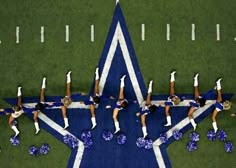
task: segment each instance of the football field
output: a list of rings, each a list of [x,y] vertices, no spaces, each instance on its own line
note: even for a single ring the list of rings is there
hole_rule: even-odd
[[[95,68],[98,64],[105,44],[115,8],[115,1],[99,0],[95,1],[89,0],[84,1],[74,0],[64,1],[60,0],[50,1],[43,0],[39,1],[32,1],[28,0],[20,1],[15,0],[9,1],[1,0],[0,11],[0,66],[1,70],[0,79],[1,83],[0,92],[0,108],[11,107],[2,99],[16,97],[17,86],[22,85],[24,97],[38,96],[43,75],[47,77],[47,88],[46,95],[55,96],[63,96],[65,91],[65,75],[68,70],[72,70],[73,79],[72,92],[81,91],[89,93],[93,82]],[[236,75],[233,69],[236,65],[236,20],[236,2],[232,0],[226,2],[218,0],[180,0],[151,0],[147,1],[135,0],[125,1],[121,0],[120,4],[144,81],[146,85],[152,79],[154,83],[153,91],[155,95],[168,94],[169,90],[169,73],[173,70],[177,70],[176,81],[176,93],[188,94],[193,92],[193,77],[195,73],[199,73],[200,91],[203,93],[214,87],[216,78],[223,77],[222,83],[223,93],[236,93]],[[60,168],[67,167],[71,151],[67,146],[42,129],[39,135],[35,136],[33,122],[26,116],[20,116],[19,121],[19,128],[21,132],[21,143],[19,147],[15,147],[10,144],[9,139],[13,132],[8,125],[8,116],[0,116],[0,145],[1,149],[0,156],[1,167],[12,168],[20,167],[31,168],[55,167]],[[208,130],[212,128],[211,114],[199,123],[197,130],[201,137],[196,151],[190,153],[185,149],[190,131],[186,133],[181,141],[174,142],[168,146],[167,150],[172,168],[184,168],[190,167],[194,168],[205,167],[209,168],[232,167],[236,166],[235,153],[225,153],[223,142],[208,142],[206,135]],[[217,116],[219,128],[225,130],[228,135],[227,139],[235,145],[236,141],[236,117],[231,117],[230,113],[236,112],[235,105],[228,111],[223,111]],[[40,145],[45,142],[49,144],[51,149],[48,155],[40,157],[33,157],[28,154],[28,149],[31,144]],[[235,104],[236,100],[234,95],[231,100]],[[66,31],[67,27],[69,34],[67,38]]]

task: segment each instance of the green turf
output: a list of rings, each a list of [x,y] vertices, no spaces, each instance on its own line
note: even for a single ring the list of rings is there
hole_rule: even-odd
[[[1,83],[0,94],[1,98],[14,97],[16,93],[16,88],[20,83],[23,87],[23,96],[33,96],[38,95],[42,76],[46,75],[48,79],[47,95],[64,95],[65,72],[70,69],[73,71],[73,91],[83,90],[88,93],[93,78],[94,68],[97,64],[103,48],[114,11],[115,1],[100,0],[94,1],[90,0],[82,1],[71,0],[67,1],[58,0],[54,1],[32,1],[28,0],[20,1],[15,0],[9,1],[1,0],[0,11],[0,39],[2,43],[0,47],[0,79]],[[168,0],[150,0],[146,1],[140,0],[133,0],[125,1],[121,0],[121,5],[145,82],[146,84],[150,79],[154,80],[154,92],[158,94],[168,93],[169,71],[177,69],[176,84],[176,90],[180,93],[192,93],[192,78],[195,72],[200,72],[200,91],[205,91],[213,87],[216,78],[223,77],[223,91],[229,93],[236,93],[236,76],[232,69],[236,66],[236,59],[235,54],[236,50],[234,38],[236,34],[236,2],[232,0],[225,1],[217,0]],[[13,131],[7,127],[7,117],[0,117],[0,145],[3,149],[0,155],[0,161],[4,160],[4,167],[18,167],[22,165],[29,168],[33,162],[34,167],[50,167],[47,165],[56,165],[53,167],[66,167],[70,151],[66,146],[55,140],[43,130],[39,136],[33,136],[33,123],[25,117],[21,117],[20,124],[22,143],[19,149],[11,146],[8,140]],[[186,151],[187,133],[184,140],[173,144],[168,149],[173,167],[231,167],[236,164],[235,154],[226,154],[223,150],[222,143],[209,143],[204,135],[211,126],[210,117],[199,125],[199,131],[202,137],[199,143],[199,151],[190,154]],[[44,140],[51,145],[52,151],[46,157],[32,158],[27,154],[28,146],[32,144],[39,144]],[[234,123],[236,118],[229,118],[229,112],[218,115],[219,126],[226,129],[230,140],[236,144]],[[70,25],[70,43],[64,43],[65,28],[66,24]],[[95,43],[90,42],[90,24],[95,24]],[[216,31],[215,24],[221,24],[221,41],[216,41]],[[141,23],[146,24],[146,41],[141,41]],[[171,41],[166,41],[166,23],[171,24]],[[191,23],[196,24],[196,41],[191,41]],[[15,43],[15,26],[20,26],[20,44]],[[45,26],[45,43],[40,43],[40,26]],[[1,100],[0,105],[6,107],[7,105]],[[213,147],[206,151],[205,147]],[[236,99],[234,97],[232,102],[236,103]],[[13,157],[16,162],[11,162]],[[235,111],[234,107],[231,112]]]

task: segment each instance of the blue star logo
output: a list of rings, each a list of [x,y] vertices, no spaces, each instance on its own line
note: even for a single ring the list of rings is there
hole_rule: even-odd
[[[90,149],[86,149],[79,137],[84,130],[91,128],[89,107],[81,104],[78,102],[73,102],[68,109],[68,115],[70,126],[68,130],[63,130],[63,117],[62,119],[60,108],[47,109],[42,113],[39,114],[40,126],[46,130],[58,139],[63,142],[63,137],[68,134],[75,137],[79,142],[79,146],[73,149],[68,163],[68,167],[76,168],[80,167],[85,168],[97,167],[106,168],[110,167],[117,168],[129,167],[144,168],[144,167],[153,168],[159,167],[163,168],[171,166],[166,150],[167,146],[173,142],[173,130],[180,130],[185,133],[188,129],[192,129],[187,116],[188,103],[192,95],[181,95],[187,98],[177,106],[181,107],[173,107],[173,111],[172,116],[174,125],[170,128],[163,128],[165,121],[164,109],[147,117],[147,125],[151,139],[155,140],[153,144],[153,150],[147,150],[138,148],[135,143],[137,138],[141,136],[141,126],[135,114],[144,100],[147,91],[144,82],[132,44],[121,8],[118,0],[106,42],[98,65],[101,72],[101,76],[99,86],[99,90],[101,94],[116,96],[112,94],[119,92],[119,80],[122,75],[127,74],[125,93],[127,99],[137,100],[138,103],[130,105],[127,109],[121,111],[119,115],[120,125],[127,136],[127,142],[123,145],[118,145],[114,139],[110,142],[105,142],[102,137],[103,130],[114,130],[112,118],[112,109],[106,109],[105,106],[115,100],[110,100],[107,102],[101,102],[96,110],[97,126],[92,132],[94,144]],[[208,100],[207,105],[197,110],[194,114],[195,122],[199,122],[205,117],[211,113],[213,109],[214,100]],[[167,94],[163,96],[153,96],[153,104],[159,104],[167,99]],[[33,107],[38,100],[35,98],[24,98],[25,105]],[[159,137],[164,131],[167,135],[168,141],[164,144]],[[46,101],[60,101],[60,96],[54,97],[47,97]],[[13,98],[7,100],[10,104],[14,104]],[[82,96],[82,100],[88,98],[88,96]]]

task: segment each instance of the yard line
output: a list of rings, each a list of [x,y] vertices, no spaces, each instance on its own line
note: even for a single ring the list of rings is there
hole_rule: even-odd
[[[142,24],[141,27],[141,38],[143,42],[145,39],[145,24]]]
[[[220,41],[220,24],[216,24],[216,33],[217,37],[216,40],[219,41]]]
[[[69,42],[69,25],[66,25],[65,28],[65,42]]]
[[[192,32],[191,37],[192,41],[195,41],[195,24],[192,24]]]
[[[91,42],[94,42],[94,25],[91,25]]]
[[[171,40],[170,39],[170,24],[167,24],[167,41]]]
[[[41,41],[40,39],[41,43],[44,43],[44,26],[41,26]]]
[[[18,25],[16,28],[16,43],[19,43],[19,33],[20,27]]]

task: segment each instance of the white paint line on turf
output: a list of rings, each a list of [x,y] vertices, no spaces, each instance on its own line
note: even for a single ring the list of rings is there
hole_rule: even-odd
[[[219,41],[220,41],[220,24],[216,24],[216,36],[217,34],[216,40]]]
[[[141,38],[143,42],[145,39],[145,24],[142,24],[141,27]]]
[[[68,44],[69,40],[69,25],[66,25],[65,28],[65,42],[67,42]]]
[[[94,25],[91,25],[91,42],[94,42]]]
[[[192,24],[191,27],[192,28],[191,31],[191,40],[194,41],[195,41],[195,24]]]
[[[19,35],[20,27],[18,25],[16,28],[16,43],[19,43]]]
[[[171,40],[170,39],[170,24],[167,24],[167,41]]]
[[[44,43],[44,26],[41,26],[41,30],[40,35],[41,33],[41,38],[40,39],[41,43]]]

